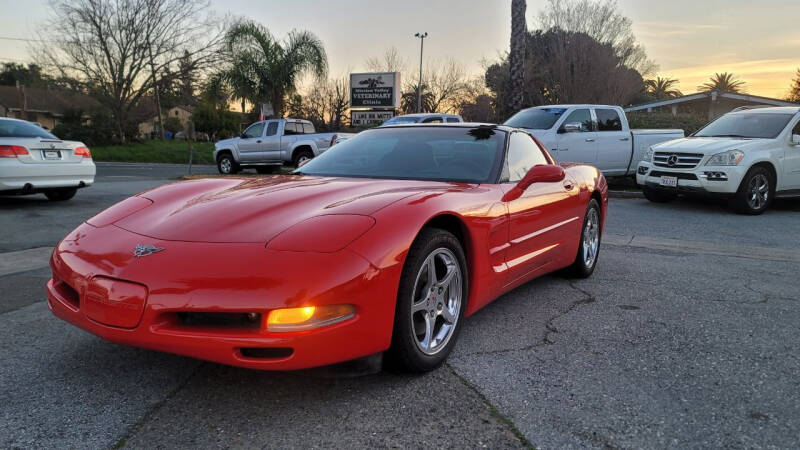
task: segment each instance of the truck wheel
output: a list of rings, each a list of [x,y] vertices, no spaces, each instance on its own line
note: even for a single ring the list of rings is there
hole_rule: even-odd
[[[232,155],[228,153],[224,153],[218,157],[217,162],[218,169],[221,174],[235,174],[240,171],[240,167],[238,163],[233,159]]]
[[[299,167],[302,164],[314,158],[313,152],[309,150],[301,150],[296,152],[293,158],[293,163],[295,167]]]
[[[774,197],[775,183],[771,172],[766,168],[762,166],[758,166],[750,169],[743,179],[735,195],[731,201],[731,206],[738,212],[742,214],[755,215],[762,214],[770,205]]]
[[[72,198],[76,195],[77,189],[75,188],[62,188],[60,189],[49,190],[44,192],[45,196],[51,201],[64,201],[68,200]]]
[[[643,193],[646,199],[652,202],[659,203],[664,203],[669,202],[673,200],[677,197],[677,194],[672,192],[650,188],[645,186],[643,189]]]

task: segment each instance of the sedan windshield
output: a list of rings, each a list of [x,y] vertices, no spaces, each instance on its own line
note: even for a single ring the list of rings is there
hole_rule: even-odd
[[[0,137],[34,138],[39,137],[47,139],[57,139],[56,137],[37,125],[24,121],[4,119],[0,119]]]
[[[322,176],[357,177],[425,180],[476,183],[490,182],[503,157],[506,133],[492,126],[464,127],[430,126],[415,126],[382,128],[365,131],[355,137],[335,146],[299,169],[294,173]]]
[[[742,113],[728,114],[721,117],[710,123],[703,128],[696,132],[693,136],[698,137],[723,137],[746,138],[776,138],[786,126],[794,114],[754,113]]]
[[[555,123],[566,110],[565,108],[531,108],[520,111],[507,120],[504,124],[511,127],[531,129],[551,129]]]

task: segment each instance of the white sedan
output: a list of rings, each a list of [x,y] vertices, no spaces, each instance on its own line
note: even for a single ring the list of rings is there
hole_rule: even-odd
[[[56,201],[68,200],[74,196],[78,188],[86,187],[93,184],[96,171],[89,149],[82,142],[61,140],[42,128],[30,122],[8,118],[0,118],[0,195],[19,195],[43,193],[51,200]]]

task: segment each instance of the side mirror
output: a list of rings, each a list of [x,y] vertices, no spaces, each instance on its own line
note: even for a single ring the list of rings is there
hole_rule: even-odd
[[[792,145],[800,145],[800,134],[793,134],[791,138],[791,141]]]
[[[579,122],[570,122],[572,123],[567,123],[562,126],[561,131],[564,133],[576,132],[580,132],[582,129],[582,124]]]
[[[520,197],[525,190],[535,183],[546,182],[559,182],[564,180],[566,175],[565,170],[560,165],[537,165],[530,169],[523,179],[518,182],[516,186],[506,193],[501,201],[510,201]]]

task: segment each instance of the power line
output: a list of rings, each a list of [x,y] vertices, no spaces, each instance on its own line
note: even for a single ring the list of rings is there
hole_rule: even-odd
[[[41,39],[34,39],[24,38],[14,37],[4,36],[0,36],[0,40],[18,41],[29,42],[37,42],[35,43],[44,42],[54,42],[56,41]]]

